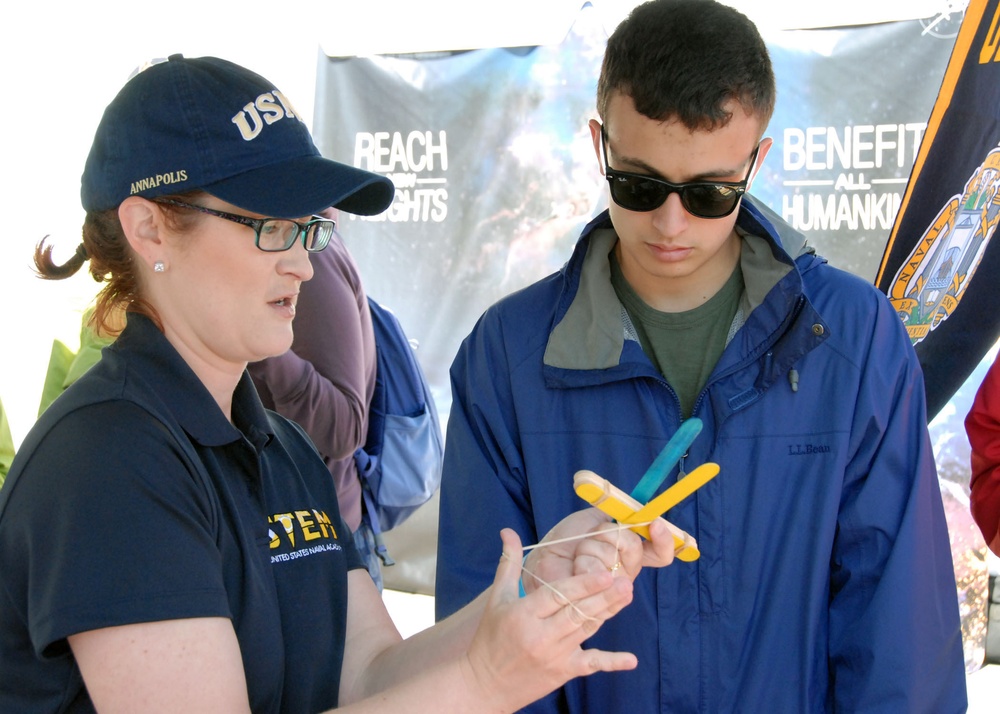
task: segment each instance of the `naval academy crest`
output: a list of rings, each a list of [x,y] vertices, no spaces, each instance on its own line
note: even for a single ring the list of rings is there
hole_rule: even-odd
[[[1000,219],[1000,148],[994,148],[986,157],[967,182],[962,193],[950,198],[927,229],[893,279],[888,295],[902,320],[913,344],[917,344],[954,312],[979,264]]]

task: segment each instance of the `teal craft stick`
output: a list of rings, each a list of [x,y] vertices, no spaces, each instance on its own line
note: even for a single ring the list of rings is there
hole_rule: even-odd
[[[700,419],[692,417],[683,422],[630,494],[638,503],[645,504],[650,500],[674,467],[683,456],[700,432],[703,425]]]

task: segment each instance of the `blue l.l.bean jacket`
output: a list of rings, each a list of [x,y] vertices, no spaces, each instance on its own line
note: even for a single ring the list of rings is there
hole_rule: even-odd
[[[917,359],[898,316],[877,289],[796,245],[788,254],[772,222],[745,197],[736,226],[743,240],[741,263],[746,287],[731,339],[692,411],[705,425],[680,465],[686,472],[708,460],[720,464],[721,474],[668,513],[667,519],[697,538],[701,559],[639,574],[633,602],[587,642],[588,647],[635,652],[638,669],[576,679],[530,711],[604,712],[961,712],[966,708],[964,661],[950,544],[926,421],[924,387]],[[611,286],[607,255],[617,240],[606,212],[589,224],[568,263],[558,272],[502,300],[486,312],[461,347],[452,367],[453,403],[449,420],[441,500],[436,597],[439,618],[459,608],[489,584],[496,573],[499,529],[513,526],[526,544],[536,542],[564,516],[587,505],[573,491],[573,473],[589,468],[630,492],[680,424],[678,398],[646,357]],[[676,468],[662,488],[677,480]]]

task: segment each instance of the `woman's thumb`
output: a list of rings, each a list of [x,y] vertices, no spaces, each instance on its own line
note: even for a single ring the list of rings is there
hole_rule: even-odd
[[[523,556],[523,550],[521,541],[517,533],[509,528],[503,528],[500,533],[503,546],[501,561],[496,574],[494,585],[497,590],[505,594],[518,592],[521,575]]]

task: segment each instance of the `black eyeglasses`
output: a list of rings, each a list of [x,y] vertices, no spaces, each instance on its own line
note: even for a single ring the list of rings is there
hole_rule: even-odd
[[[304,224],[289,219],[267,218],[258,219],[216,210],[171,199],[152,199],[158,203],[187,208],[254,228],[256,247],[265,252],[279,252],[289,250],[301,236],[305,249],[309,252],[319,252],[325,249],[336,232],[336,221],[316,216]]]
[[[602,124],[601,131],[602,150],[604,158],[606,177],[609,183],[611,196],[615,203],[627,210],[639,212],[648,212],[661,207],[671,193],[678,193],[685,210],[696,217],[707,218],[722,218],[732,213],[746,189],[757,158],[760,144],[754,149],[745,180],[738,182],[715,182],[699,181],[683,183],[674,183],[648,175],[612,170],[608,164],[606,132]]]

